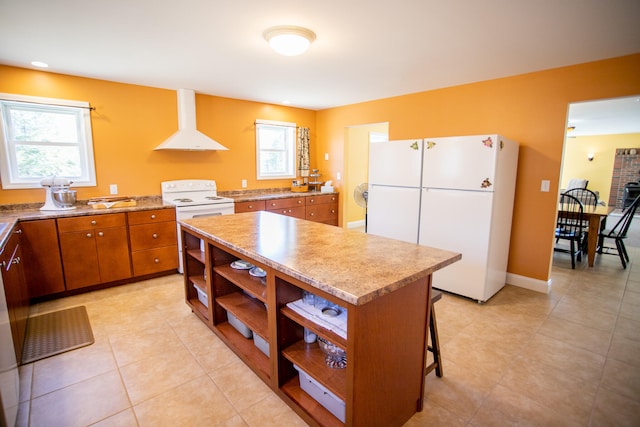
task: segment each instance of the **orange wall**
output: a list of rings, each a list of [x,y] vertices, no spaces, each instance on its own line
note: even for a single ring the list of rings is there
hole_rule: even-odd
[[[109,194],[109,184],[117,184],[121,195],[135,196],[160,194],[160,181],[181,179],[215,179],[220,190],[240,189],[242,179],[247,179],[249,188],[290,187],[290,180],[256,180],[254,120],[260,119],[295,122],[299,126],[310,127],[311,145],[315,143],[315,111],[204,95],[196,95],[196,108],[198,129],[227,147],[230,151],[204,152],[158,151],[152,150],[177,130],[177,100],[175,91],[77,77],[4,66],[0,66],[0,92],[88,101],[97,109],[91,113],[97,180],[97,187],[77,187],[79,200]],[[44,189],[30,190],[0,190],[0,204],[40,202],[44,200]],[[315,168],[315,158],[311,154],[311,165]]]
[[[549,280],[558,186],[568,104],[574,102],[640,94],[640,54],[624,57],[465,85],[430,91],[319,111],[317,116],[318,152],[331,152],[333,160],[325,173],[333,176],[344,170],[343,145],[345,127],[368,123],[389,122],[389,139],[499,133],[521,143],[508,272],[544,281]],[[551,180],[551,192],[540,192],[541,180]]]
[[[521,146],[508,271],[514,274],[541,280],[549,279],[558,186],[568,103],[640,94],[640,54],[624,57],[368,102],[315,112],[308,110],[202,95],[196,95],[198,128],[230,149],[223,152],[157,152],[152,149],[178,129],[175,91],[108,82],[4,66],[0,66],[0,92],[90,101],[97,108],[92,117],[98,188],[79,188],[80,199],[108,194],[110,183],[118,183],[120,194],[133,195],[160,194],[159,183],[164,180],[195,178],[216,179],[221,190],[240,189],[241,179],[248,179],[249,188],[286,187],[290,181],[255,181],[254,119],[291,121],[311,129],[311,166],[320,169],[323,180],[333,179],[338,191],[343,183],[336,180],[337,173],[344,174],[344,143],[347,127],[362,124],[388,122],[390,139],[498,133],[520,142]],[[0,190],[0,204],[43,201],[44,190]],[[551,179],[551,192],[539,192],[542,179]],[[329,160],[324,160],[324,153],[329,153]]]

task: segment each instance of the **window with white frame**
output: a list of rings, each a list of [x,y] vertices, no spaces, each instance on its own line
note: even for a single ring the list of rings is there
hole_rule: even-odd
[[[55,176],[68,178],[77,186],[96,186],[89,102],[85,102],[7,94],[0,94],[0,123],[1,127],[0,138],[2,146],[0,148],[0,174],[3,189],[39,188],[42,178]]]
[[[256,120],[256,142],[257,176],[257,180],[273,179],[295,178],[296,174],[295,170],[296,138],[296,123],[261,120]]]

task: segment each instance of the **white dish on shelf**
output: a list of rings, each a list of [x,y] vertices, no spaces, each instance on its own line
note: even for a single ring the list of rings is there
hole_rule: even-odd
[[[249,271],[249,273],[251,276],[258,277],[263,278],[261,277],[266,277],[266,271],[258,267],[252,267]]]
[[[242,260],[236,260],[230,264],[231,267],[235,269],[248,270],[254,267],[253,265],[246,261]]]

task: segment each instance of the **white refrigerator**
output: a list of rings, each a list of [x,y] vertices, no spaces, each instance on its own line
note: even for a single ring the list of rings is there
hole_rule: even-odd
[[[509,247],[519,145],[499,135],[474,136],[424,139],[424,143],[419,231],[419,244],[462,253],[462,260],[433,274],[433,287],[484,302],[505,286]]]
[[[376,142],[371,142],[369,148],[368,202],[367,207],[367,233],[401,240],[412,243],[418,243],[418,232],[420,211],[421,181],[423,154],[423,139]]]

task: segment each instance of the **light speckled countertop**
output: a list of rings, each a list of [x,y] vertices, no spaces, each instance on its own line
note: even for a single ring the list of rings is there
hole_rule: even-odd
[[[413,282],[461,259],[461,254],[395,240],[267,212],[252,212],[232,215],[189,219],[179,221],[183,226],[259,262],[352,304],[361,305]]]
[[[329,195],[334,194],[338,194],[338,192],[324,193],[320,191],[294,192],[286,189],[264,189],[260,190],[234,191],[222,191],[218,193],[218,195],[231,198],[236,202],[242,202],[266,200],[300,197]]]

